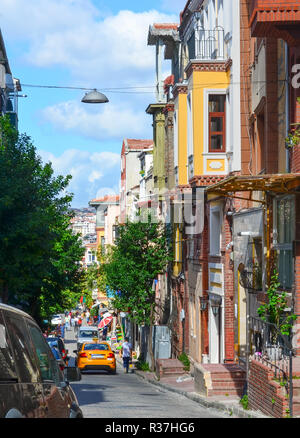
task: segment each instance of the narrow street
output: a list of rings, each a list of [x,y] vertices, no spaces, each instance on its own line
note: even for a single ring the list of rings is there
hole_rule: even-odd
[[[71,383],[85,418],[187,418],[225,418],[225,414],[223,415],[218,412],[211,409],[205,409],[197,403],[178,394],[170,392],[152,385],[134,374],[124,374],[122,364],[117,363],[117,375],[111,375],[103,371],[96,372],[92,370],[82,374],[82,381]],[[75,339],[73,330],[66,332],[66,337],[65,342],[71,356],[70,366],[74,363],[74,355],[73,351],[76,347]]]

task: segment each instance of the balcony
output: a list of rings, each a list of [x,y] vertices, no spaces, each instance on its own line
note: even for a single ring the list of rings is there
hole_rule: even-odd
[[[250,7],[250,15],[251,37],[271,37],[285,40],[290,46],[296,46],[300,44],[300,5],[299,0],[282,1],[258,0],[252,0]]]
[[[200,60],[206,61],[225,60],[225,52],[224,33],[224,29],[219,26],[212,30],[208,30],[201,27],[197,27],[195,31],[195,59]]]

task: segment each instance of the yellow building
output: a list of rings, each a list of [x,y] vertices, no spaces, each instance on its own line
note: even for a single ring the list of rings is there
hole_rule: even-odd
[[[188,88],[187,97],[187,144],[188,166],[188,177],[189,181],[196,176],[205,175],[226,175],[228,172],[228,160],[226,156],[227,149],[226,142],[226,107],[228,104],[227,90],[230,84],[230,62],[218,61],[203,62],[196,60],[191,60],[186,68]]]

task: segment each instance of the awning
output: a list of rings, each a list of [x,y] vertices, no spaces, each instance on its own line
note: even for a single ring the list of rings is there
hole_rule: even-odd
[[[221,181],[206,188],[207,193],[222,196],[230,196],[230,193],[246,191],[265,191],[284,194],[293,193],[293,189],[294,189],[300,186],[300,173],[295,174],[268,174],[251,176],[247,175],[239,175],[226,178]]]

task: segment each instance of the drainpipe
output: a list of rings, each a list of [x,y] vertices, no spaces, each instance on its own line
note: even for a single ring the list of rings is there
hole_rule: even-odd
[[[285,43],[285,71],[286,77],[285,81],[286,87],[285,111],[286,115],[286,136],[288,136],[290,127],[289,106],[289,48],[287,43]],[[290,150],[286,149],[286,173],[290,173],[290,168],[289,151]]]

